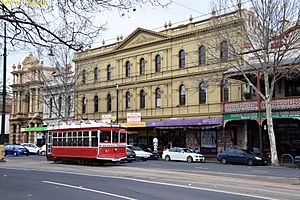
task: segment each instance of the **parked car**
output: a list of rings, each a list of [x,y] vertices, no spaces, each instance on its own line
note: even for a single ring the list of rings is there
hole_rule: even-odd
[[[38,151],[38,155],[45,156],[46,154],[46,145],[43,145]]]
[[[150,155],[149,159],[153,160],[157,160],[159,158],[159,154],[156,152],[154,152],[151,148],[147,148],[143,150],[152,154]]]
[[[21,145],[25,147],[27,149],[28,149],[30,154],[37,154],[40,148],[35,145],[36,144],[26,143],[21,143]]]
[[[136,155],[136,159],[139,160],[143,160],[145,161],[149,159],[152,155],[152,153],[147,152],[143,150],[142,149],[142,148],[135,146],[128,145],[127,147],[134,151]]]
[[[136,153],[134,152],[135,151],[129,148],[126,148],[127,157],[126,160],[127,162],[131,162],[136,160]]]
[[[248,150],[235,148],[229,148],[221,152],[220,151],[217,155],[217,160],[221,162],[222,164],[233,163],[247,164],[251,166],[252,165],[266,165],[267,163],[267,159],[265,156],[261,156],[252,152]]]
[[[20,145],[16,145],[12,144],[13,145],[5,145],[4,155],[12,155],[16,156],[20,155],[24,155],[28,156],[29,154],[29,150],[24,147],[25,146]]]
[[[174,147],[173,148],[163,151],[162,158],[166,160],[167,161],[174,160],[179,161],[196,162],[205,162],[205,158],[202,154],[198,153],[194,153],[191,149],[188,148]]]
[[[300,167],[300,156],[295,156],[295,161],[294,159],[295,165],[296,165]]]

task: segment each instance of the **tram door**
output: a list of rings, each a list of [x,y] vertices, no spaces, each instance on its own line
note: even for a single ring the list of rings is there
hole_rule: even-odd
[[[47,154],[50,155],[52,154],[52,143],[53,141],[52,136],[52,132],[48,132],[47,141],[47,148],[48,146],[47,150]]]

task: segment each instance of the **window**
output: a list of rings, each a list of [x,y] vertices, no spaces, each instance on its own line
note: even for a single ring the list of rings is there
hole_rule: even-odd
[[[130,107],[130,92],[126,92],[126,109],[129,109]]]
[[[86,77],[87,79],[86,74],[86,70],[83,70],[82,73],[82,83],[86,83]]]
[[[98,112],[98,104],[99,104],[98,100],[98,96],[96,95],[95,94],[94,101],[94,112]]]
[[[59,96],[58,101],[58,113],[59,117],[58,115],[59,118],[61,116],[62,106],[62,98],[63,97]]]
[[[122,132],[120,132],[120,143],[126,143],[126,133]]]
[[[130,63],[128,60],[126,63],[126,77],[130,77]]]
[[[96,131],[91,131],[91,146],[93,147],[97,147],[98,145],[98,132]]]
[[[160,88],[157,88],[155,92],[155,104],[156,108],[162,107],[161,106],[161,92]]]
[[[83,97],[82,100],[82,112],[83,114],[86,113],[86,97]]]
[[[228,84],[228,80],[225,79],[224,82],[224,102],[228,102],[229,100],[229,91]]]
[[[71,114],[71,96],[69,95],[67,99],[67,116],[70,116]]]
[[[206,102],[206,82],[204,81],[200,83],[199,86],[199,103],[201,104],[205,104]]]
[[[185,66],[185,51],[184,50],[180,50],[179,53],[179,68],[184,68]]]
[[[207,63],[206,62],[206,51],[204,46],[203,45],[199,47],[199,65]]]
[[[146,91],[142,90],[140,92],[140,109],[144,109],[145,107],[145,92]]]
[[[49,111],[49,118],[53,117],[52,116],[53,108],[53,100],[51,96],[49,103],[50,110]]]
[[[107,80],[111,80],[112,76],[112,72],[111,65],[108,65],[107,68]]]
[[[99,71],[98,73],[98,69],[97,66],[94,70],[94,81],[97,81],[98,79]]]
[[[111,140],[111,132],[109,131],[102,131],[100,134],[100,142],[109,142],[110,144]]]
[[[118,143],[119,141],[118,142],[119,138],[119,132],[117,131],[113,131],[112,134],[112,142],[114,143]]]
[[[160,55],[156,55],[155,60],[155,72],[160,72],[161,70],[161,59]]]
[[[140,60],[140,75],[144,75],[145,73],[145,60],[146,59],[142,58]]]
[[[180,85],[179,90],[179,104],[180,106],[185,105],[185,101],[186,95],[185,86],[184,85]]]
[[[107,112],[111,112],[111,96],[109,93],[107,96]]]
[[[220,57],[221,61],[226,61],[228,58],[228,45],[227,41],[223,41],[222,43],[221,41],[220,48]]]

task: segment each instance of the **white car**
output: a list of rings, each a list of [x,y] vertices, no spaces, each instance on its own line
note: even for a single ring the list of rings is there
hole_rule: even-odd
[[[167,161],[174,160],[179,161],[196,162],[205,162],[205,158],[203,155],[198,153],[194,153],[191,149],[187,148],[174,147],[168,150],[163,151],[162,158],[166,160]]]
[[[38,155],[40,155],[45,156],[46,154],[46,145],[43,145],[40,149],[39,147]]]
[[[40,148],[35,145],[36,144],[26,143],[21,143],[21,145],[25,147],[25,148],[29,150],[29,154],[37,154]]]
[[[135,152],[136,156],[136,159],[144,160],[144,161],[149,159],[152,155],[152,153],[144,151],[143,149],[142,151],[142,148],[134,146],[128,145],[127,147],[131,149]]]

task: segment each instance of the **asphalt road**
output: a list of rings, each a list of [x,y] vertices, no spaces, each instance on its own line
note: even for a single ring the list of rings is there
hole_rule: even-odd
[[[68,174],[56,172],[47,172],[17,169],[1,169],[0,174],[0,199],[7,200],[21,200],[25,199],[36,200],[54,200],[61,199],[84,200],[103,199],[110,200],[125,199],[132,200],[136,199],[147,200],[182,200],[187,199],[191,200],[195,199],[212,200],[226,199],[235,200],[245,200],[268,199],[245,194],[243,195],[231,193],[219,192],[211,190],[207,190],[186,186],[184,187],[171,184],[160,184],[153,182],[144,182],[131,179],[121,179],[114,177],[108,177],[90,176],[75,174]]]
[[[116,164],[110,164],[102,166],[93,166],[57,164],[46,161],[45,157],[39,156],[22,156],[18,157],[10,156],[6,156],[7,163],[0,163],[0,199],[54,199],[116,199],[120,198],[131,199],[266,199],[273,200],[277,199],[290,200],[300,200],[300,170],[295,168],[277,167],[268,166],[226,165],[213,161],[209,161],[205,163],[169,162],[162,160],[150,160],[145,162],[141,161],[137,162]]]

